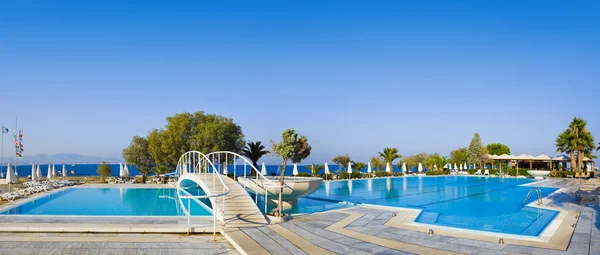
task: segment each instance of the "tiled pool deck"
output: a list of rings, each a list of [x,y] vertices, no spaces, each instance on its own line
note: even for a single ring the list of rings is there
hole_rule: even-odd
[[[98,234],[74,233],[0,233],[0,254],[234,254],[240,252],[247,254],[409,254],[586,254],[600,254],[600,231],[595,226],[596,213],[592,208],[574,204],[575,193],[579,187],[578,183],[570,178],[545,181],[541,186],[562,188],[562,192],[554,193],[544,201],[546,206],[581,212],[566,250],[538,248],[514,244],[505,244],[425,233],[396,227],[389,223],[396,213],[387,209],[363,206],[342,210],[297,216],[288,222],[253,228],[223,228],[224,236],[218,235],[217,242],[211,242],[212,235],[150,234]],[[0,217],[0,229],[5,224],[13,224],[10,217]],[[63,224],[69,219],[56,219]],[[230,238],[231,244],[224,237]],[[153,222],[136,222],[144,224]]]
[[[600,254],[600,231],[594,225],[596,212],[591,208],[574,204],[575,193],[579,187],[576,181],[564,179],[546,181],[538,186],[563,188],[562,192],[558,192],[553,194],[545,200],[545,205],[563,209],[581,212],[573,234],[566,250],[545,249],[513,244],[502,244],[463,238],[435,235],[388,226],[387,222],[394,216],[394,212],[387,210],[367,207],[363,206],[345,210],[335,211],[299,216],[292,220],[281,224],[251,229],[241,229],[241,231],[254,240],[259,247],[254,246],[249,254],[267,253],[278,254],[311,254],[315,249],[320,254],[329,253],[346,254],[541,254],[545,255],[556,254]],[[252,247],[249,243],[244,247]]]

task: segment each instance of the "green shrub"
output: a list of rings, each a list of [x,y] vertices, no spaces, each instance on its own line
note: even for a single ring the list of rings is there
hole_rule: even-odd
[[[359,179],[363,177],[362,174],[363,173],[358,172],[354,172],[349,176],[353,179]]]
[[[427,171],[425,174],[428,176],[444,175],[444,172],[443,171],[435,170],[429,170],[431,171]]]
[[[378,177],[387,177],[388,175],[388,173],[384,171],[380,170],[378,170],[375,172],[375,176]]]
[[[475,174],[477,171],[476,169],[468,169],[467,172],[471,175]]]
[[[107,177],[111,175],[112,171],[110,164],[106,163],[108,162],[103,161],[98,167],[97,170],[97,174],[99,174],[100,175],[102,180],[104,181],[106,178]]]
[[[334,178],[334,174],[330,173],[328,174],[321,174],[320,177],[326,180],[332,180]]]
[[[299,174],[298,172],[298,175],[295,176],[302,177],[311,177],[313,176],[309,173],[304,172],[300,172]]]
[[[350,175],[346,172],[345,171],[341,171],[339,175],[339,179],[349,179]]]

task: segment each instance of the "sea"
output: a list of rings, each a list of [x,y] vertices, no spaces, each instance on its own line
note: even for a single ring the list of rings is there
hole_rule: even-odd
[[[67,176],[98,176],[97,171],[99,164],[64,164],[65,168],[67,171]],[[16,168],[16,172],[19,178],[20,177],[30,176],[32,171],[32,165],[18,165]],[[275,175],[279,176],[281,167],[280,165],[266,165],[267,175]],[[119,164],[111,164],[112,176],[119,176]],[[127,165],[130,172],[130,176],[136,176],[140,174],[134,165]],[[63,164],[54,164],[57,176],[62,176]],[[307,169],[308,165],[297,165],[298,172],[310,173],[311,172]],[[244,165],[236,165],[235,168],[237,175],[243,175],[244,169]],[[46,177],[49,165],[43,163],[40,167],[43,176]],[[293,175],[293,165],[286,165],[286,176],[290,176]],[[336,165],[329,165],[330,172],[334,173],[338,173],[339,167]],[[6,176],[7,166],[1,166],[2,176]],[[228,165],[228,173],[233,174],[234,170],[234,165]],[[246,174],[250,174],[250,167],[246,167]],[[366,167],[360,171],[363,172],[367,172]],[[394,165],[395,172],[400,170]],[[325,172],[322,169],[320,173]],[[15,166],[11,166],[14,170]],[[175,171],[174,168],[171,172]]]

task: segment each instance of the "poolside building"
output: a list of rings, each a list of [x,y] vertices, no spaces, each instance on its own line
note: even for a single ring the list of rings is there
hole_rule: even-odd
[[[570,156],[565,155],[559,155],[555,157],[551,157],[545,154],[541,154],[536,156],[526,154],[516,155],[509,155],[505,154],[501,155],[492,155],[486,154],[485,156],[488,160],[486,166],[488,165],[492,168],[496,168],[503,163],[510,168],[529,169],[558,170],[562,169],[571,170]],[[595,169],[595,162],[588,157],[584,157],[583,160],[586,169]]]

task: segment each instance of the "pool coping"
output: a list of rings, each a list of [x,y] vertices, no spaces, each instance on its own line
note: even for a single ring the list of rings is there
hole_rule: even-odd
[[[369,208],[381,209],[395,212],[394,216],[383,225],[385,226],[426,233],[430,233],[430,229],[436,235],[490,242],[500,242],[501,240],[506,244],[520,245],[541,248],[560,250],[566,250],[568,246],[575,229],[580,213],[576,211],[568,210],[542,205],[538,205],[531,201],[527,206],[555,211],[559,212],[537,237],[476,230],[472,230],[460,228],[429,224],[414,222],[422,210],[413,208],[386,206],[373,204],[358,204],[359,207],[363,206]],[[558,192],[564,192],[568,189],[562,188],[551,193],[542,200],[545,204],[554,201],[549,196]],[[339,209],[345,210],[350,208]]]
[[[45,196],[53,194],[67,189],[74,188],[148,188],[152,189],[161,188],[174,188],[167,184],[82,184],[84,185],[71,186],[67,186],[56,189],[53,189],[49,191],[40,192],[25,198],[8,202],[4,204],[0,205],[0,213],[9,210]],[[157,216],[143,215],[139,216],[135,215],[36,215],[14,214],[0,214],[0,216],[4,217],[8,216],[13,217],[73,217],[78,218],[93,217],[122,218],[170,218],[179,219],[183,218],[187,219],[187,216]],[[207,216],[192,216],[189,217],[199,219],[203,218],[212,219],[213,215]],[[208,211],[213,212],[212,209],[200,202],[201,206],[205,206]],[[137,185],[135,186],[127,186],[129,185]]]
[[[0,214],[0,218],[10,218],[19,219],[20,222],[0,222],[0,232],[41,232],[45,233],[49,232],[70,233],[187,233],[187,216],[129,216],[107,215],[29,215],[7,214]],[[5,211],[48,195],[71,188],[173,188],[166,184],[83,184],[85,185],[69,186],[38,193],[22,199],[11,201],[0,206],[0,211]],[[213,215],[209,216],[190,216],[190,233],[213,233]],[[96,223],[82,222],[82,220],[97,218],[123,222],[117,224],[111,223]],[[163,220],[173,223],[157,223],[153,224],[139,223],[141,220]],[[74,220],[71,223],[57,222],[64,219]],[[221,224],[217,224],[217,233],[221,228]],[[21,222],[26,218],[26,222]]]

